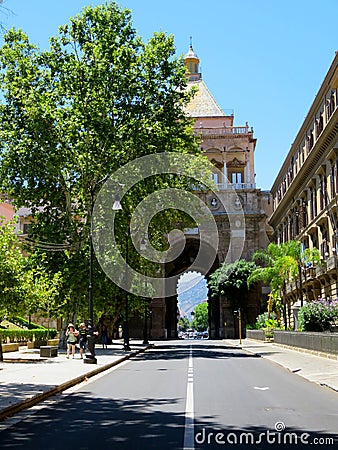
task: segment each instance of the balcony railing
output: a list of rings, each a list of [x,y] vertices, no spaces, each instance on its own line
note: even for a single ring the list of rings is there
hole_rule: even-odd
[[[217,188],[220,190],[229,190],[233,189],[237,190],[256,189],[256,184],[254,183],[217,183]]]
[[[249,132],[249,127],[247,126],[240,126],[234,127],[230,126],[218,127],[210,128],[201,126],[200,128],[195,128],[195,133],[201,133],[204,135],[217,135],[222,134],[220,135],[237,134],[248,134]],[[252,128],[250,132],[251,134],[252,132]]]
[[[330,257],[326,260],[326,261],[327,270],[337,269],[338,267],[337,261],[337,257],[338,256],[334,255]]]
[[[316,277],[320,276],[321,275],[326,274],[327,270],[326,265],[326,263],[322,263],[320,266],[316,266]]]

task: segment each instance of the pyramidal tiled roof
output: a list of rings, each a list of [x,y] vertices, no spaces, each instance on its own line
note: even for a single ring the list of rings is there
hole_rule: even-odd
[[[188,81],[188,91],[193,86],[197,87],[197,91],[186,108],[186,112],[189,116],[194,117],[224,117],[225,115],[208,89],[206,85],[202,79],[194,81]]]

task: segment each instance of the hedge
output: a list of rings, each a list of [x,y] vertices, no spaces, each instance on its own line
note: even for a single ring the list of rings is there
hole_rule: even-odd
[[[30,322],[22,317],[16,316],[17,317],[12,317],[8,318],[8,322],[9,321],[20,327],[23,327],[31,330],[32,329],[45,329],[45,327],[41,325],[40,325]]]
[[[0,329],[0,338],[3,343],[10,342],[10,343],[17,342],[38,341],[47,340],[48,338],[53,339],[57,334],[57,329],[35,329],[31,330],[11,329],[12,330],[6,329]]]

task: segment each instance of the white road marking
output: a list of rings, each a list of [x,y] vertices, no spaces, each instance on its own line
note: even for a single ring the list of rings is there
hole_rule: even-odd
[[[264,391],[264,390],[268,390],[271,388],[267,387],[256,387],[255,385],[254,389]]]
[[[193,365],[192,346],[190,346],[190,350],[188,368],[188,373],[187,390],[186,401],[185,422],[184,441],[183,450],[195,450],[194,429],[194,406],[193,383]]]

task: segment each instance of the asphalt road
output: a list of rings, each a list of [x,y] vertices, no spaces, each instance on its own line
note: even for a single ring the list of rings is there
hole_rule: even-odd
[[[175,341],[159,346],[128,361],[92,380],[27,413],[14,425],[0,433],[0,449],[32,449],[63,450],[68,447],[72,449],[92,449],[163,450],[203,448],[269,448],[279,444],[285,448],[305,448],[309,445],[322,448],[337,448],[338,441],[332,442],[338,431],[338,393],[316,385],[266,360],[247,354],[241,350],[221,347],[220,343],[208,341]]]

